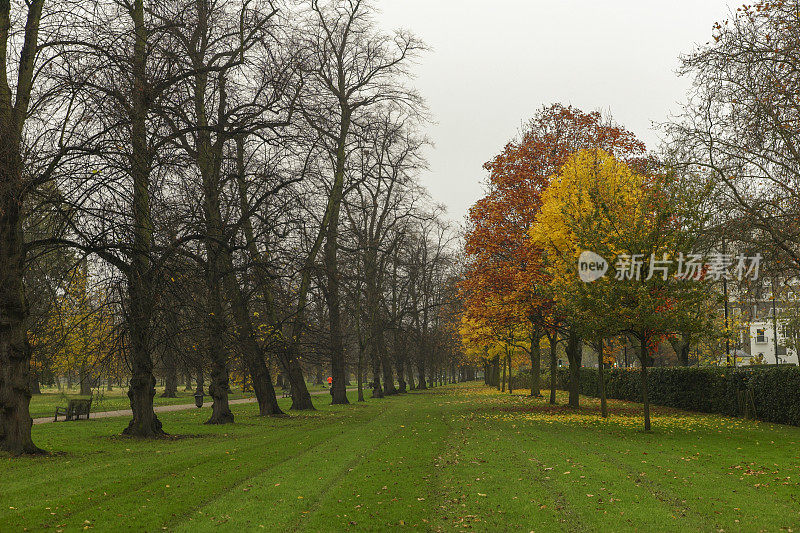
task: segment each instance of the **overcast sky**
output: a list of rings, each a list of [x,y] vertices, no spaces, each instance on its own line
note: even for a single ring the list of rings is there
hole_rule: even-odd
[[[652,122],[662,122],[679,109],[690,81],[676,76],[679,55],[691,51],[695,44],[709,41],[713,23],[726,17],[733,2],[722,0],[674,0],[668,3],[650,0],[379,0],[381,23],[387,28],[408,28],[433,48],[419,63],[415,85],[427,99],[436,123],[428,130],[437,147],[428,154],[431,168],[422,178],[435,200],[447,204],[450,218],[460,224],[469,207],[481,196],[485,174],[481,166],[517,134],[522,123],[543,105],[558,102],[574,105],[586,111],[598,109],[610,112],[616,120],[638,135],[651,148],[658,144],[658,134],[651,128]]]

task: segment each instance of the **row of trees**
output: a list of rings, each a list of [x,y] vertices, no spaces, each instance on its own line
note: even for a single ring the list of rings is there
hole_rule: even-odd
[[[690,351],[705,343],[723,354],[741,341],[736,317],[729,316],[726,301],[732,294],[745,308],[747,295],[763,287],[746,258],[762,254],[761,275],[791,286],[796,281],[798,265],[798,146],[796,72],[800,31],[796,15],[799,2],[761,3],[737,10],[727,22],[715,25],[712,41],[684,59],[684,72],[694,77],[693,92],[682,116],[664,127],[668,142],[656,153],[646,154],[644,144],[608,117],[558,105],[544,108],[503,152],[485,166],[489,173],[487,195],[472,208],[466,244],[468,263],[462,290],[466,304],[460,332],[471,354],[482,358],[489,376],[498,376],[497,346],[510,346],[529,355],[532,377],[531,395],[539,395],[540,355],[542,343],[550,349],[551,402],[555,403],[555,364],[559,341],[571,368],[570,405],[577,407],[583,345],[589,345],[598,356],[600,373],[611,360],[612,344],[625,346],[633,339],[642,376],[645,428],[650,428],[646,373],[662,343],[673,345],[679,364],[688,364]],[[588,284],[579,278],[580,259],[587,265],[601,258],[610,262],[610,274]],[[680,269],[698,274],[675,279]],[[744,274],[740,283],[733,279],[733,273]],[[602,414],[608,414],[602,397]]]
[[[428,142],[421,131],[428,117],[423,100],[408,84],[411,69],[425,45],[407,31],[383,32],[376,27],[371,3],[363,0],[308,0],[292,6],[269,0],[105,0],[81,1],[0,1],[0,178],[0,449],[35,454],[29,412],[31,367],[59,373],[59,353],[86,359],[77,366],[110,376],[127,369],[133,418],[124,434],[153,438],[165,433],[153,409],[157,370],[174,391],[179,373],[194,374],[201,389],[207,374],[213,406],[210,424],[234,421],[228,403],[231,369],[254,390],[261,415],[281,414],[274,388],[275,372],[291,386],[292,410],[314,409],[303,372],[324,365],[332,370],[332,403],[347,403],[346,384],[355,373],[362,399],[365,368],[371,369],[373,395],[379,397],[455,377],[461,346],[454,341],[455,259],[451,250],[452,232],[417,181]],[[80,344],[82,326],[91,327],[90,344]]]

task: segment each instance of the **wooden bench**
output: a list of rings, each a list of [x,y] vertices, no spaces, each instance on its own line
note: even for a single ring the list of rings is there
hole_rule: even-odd
[[[55,411],[54,422],[58,421],[58,416],[64,416],[66,421],[79,420],[83,415],[88,421],[90,414],[92,401],[92,397],[88,399],[70,399],[68,403],[67,407],[57,407]]]

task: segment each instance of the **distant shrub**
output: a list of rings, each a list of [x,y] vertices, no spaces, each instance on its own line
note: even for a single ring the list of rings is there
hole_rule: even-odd
[[[531,383],[531,373],[529,369],[518,371],[512,378],[512,385],[514,389],[530,389]],[[542,390],[549,390],[550,384],[550,376],[549,369],[543,369],[540,375],[540,386]]]
[[[700,412],[737,416],[744,415],[745,404],[751,398],[755,408],[755,418],[764,421],[800,426],[800,366],[755,366],[735,369],[714,367],[699,368],[687,367],[666,367],[648,368],[649,396],[652,404]],[[606,371],[606,393],[608,398],[637,402],[641,401],[640,369],[613,369]],[[581,394],[597,397],[599,393],[598,369],[581,368]],[[568,369],[558,369],[557,379],[558,389],[567,390]]]

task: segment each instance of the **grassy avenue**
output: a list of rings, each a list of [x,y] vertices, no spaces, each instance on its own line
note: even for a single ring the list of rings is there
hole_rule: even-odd
[[[196,410],[161,414],[171,438],[145,442],[118,436],[128,419],[116,418],[35,426],[36,442],[55,453],[45,458],[0,456],[0,531],[42,530],[221,531],[338,531],[377,531],[404,527],[410,530],[563,531],[643,530],[678,531],[774,531],[800,528],[800,428],[655,408],[654,432],[642,433],[639,405],[612,401],[610,419],[600,420],[596,401],[584,397],[580,412],[546,405],[545,400],[501,394],[480,384],[447,387],[344,407],[317,400],[319,412],[274,419],[258,418],[255,404],[235,405],[236,425],[204,426],[207,412]]]

